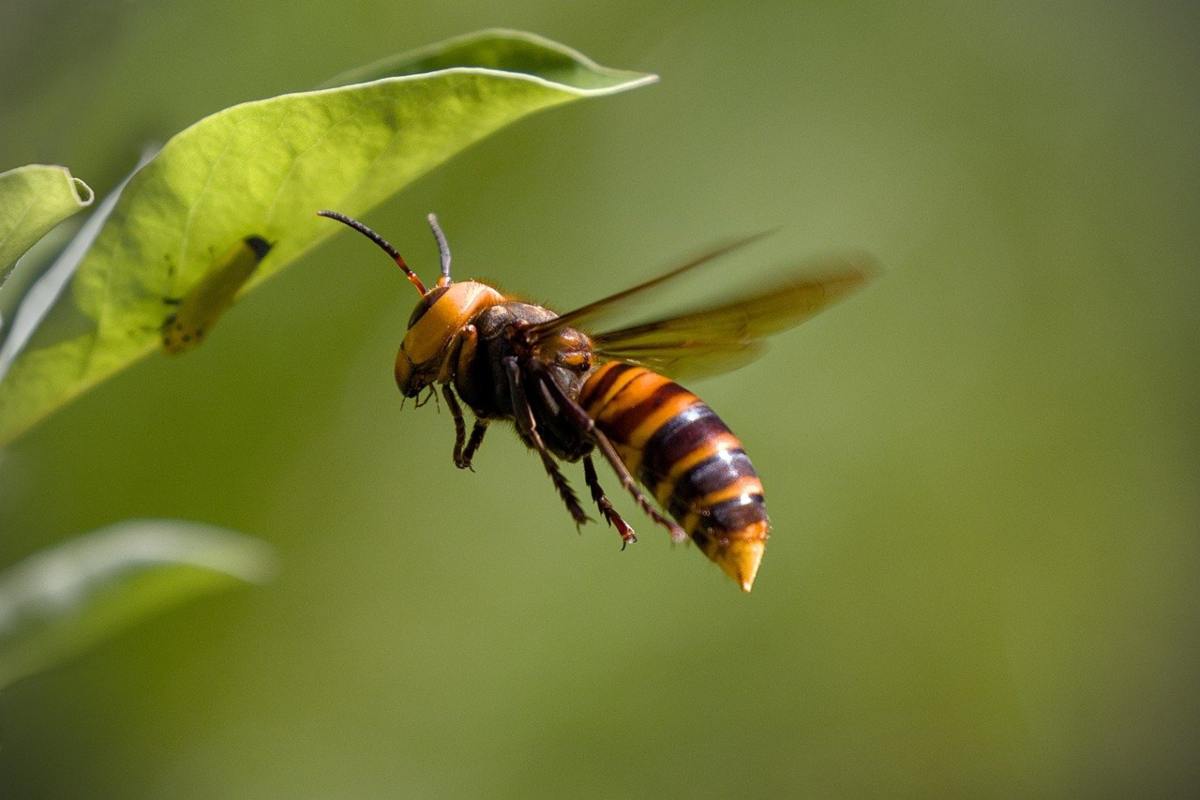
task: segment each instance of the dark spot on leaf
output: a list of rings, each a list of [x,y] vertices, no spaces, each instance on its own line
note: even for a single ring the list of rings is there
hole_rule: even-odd
[[[261,261],[269,251],[273,245],[262,238],[258,236],[249,236],[243,240],[254,252],[257,259]]]

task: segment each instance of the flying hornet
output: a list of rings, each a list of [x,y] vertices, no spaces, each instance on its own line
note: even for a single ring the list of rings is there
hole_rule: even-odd
[[[600,322],[631,299],[684,277],[703,264],[760,238],[752,235],[715,248],[659,276],[566,313],[518,300],[481,281],[452,281],[450,248],[434,214],[427,217],[440,252],[441,272],[434,286],[428,289],[393,246],[361,221],[327,209],[318,214],[344,223],[369,238],[393,259],[420,295],[395,361],[395,378],[402,396],[426,402],[439,388],[455,424],[454,464],[468,470],[491,422],[512,421],[521,440],[537,454],[577,527],[589,519],[559,464],[582,461],[585,482],[602,518],[620,535],[623,547],[637,540],[634,530],[616,511],[600,483],[592,455],[603,457],[641,509],[678,543],[689,539],[747,593],[752,589],[770,530],[762,483],[740,439],[705,402],[671,378],[726,372],[761,354],[764,337],[792,327],[863,284],[875,270],[867,258],[829,260],[741,295],[677,314],[613,330],[600,330]],[[468,436],[459,399],[471,410],[475,421]]]

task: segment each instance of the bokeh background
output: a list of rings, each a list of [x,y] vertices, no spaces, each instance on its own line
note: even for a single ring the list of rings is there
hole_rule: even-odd
[[[764,266],[849,248],[874,252],[887,272],[863,293],[777,341],[762,362],[695,386],[743,438],[765,478],[775,529],[754,593],[747,597],[691,548],[676,548],[619,499],[645,535],[627,552],[599,525],[576,535],[535,458],[495,430],[468,475],[450,463],[451,421],[430,407],[401,414],[390,365],[411,306],[411,288],[359,238],[342,234],[235,307],[207,345],[181,359],[154,356],[86,395],[0,454],[0,564],[124,517],[179,517],[229,526],[272,543],[282,566],[274,583],[194,602],[0,694],[0,792],[6,797],[753,797],[1185,795],[1200,782],[1198,451],[1200,108],[1195,3],[878,3],[556,2],[464,3],[7,0],[0,12],[0,169],[35,161],[65,164],[103,194],[130,168],[141,148],[228,104],[313,86],[347,68],[459,33],[500,24],[544,33],[612,66],[660,73],[660,85],[547,112],[500,132],[423,179],[368,218],[428,273],[437,261],[422,215],[440,212],[458,269],[565,308],[624,286],[722,236],[782,225],[779,235],[727,265],[729,285],[754,281]]]

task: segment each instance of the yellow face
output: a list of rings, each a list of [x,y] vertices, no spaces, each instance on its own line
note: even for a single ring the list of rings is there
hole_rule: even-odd
[[[504,296],[486,284],[473,281],[466,281],[432,289],[423,296],[410,318],[408,331],[398,352],[395,365],[396,382],[403,396],[413,397],[435,380],[450,352],[452,343],[476,314],[489,307],[504,302]]]

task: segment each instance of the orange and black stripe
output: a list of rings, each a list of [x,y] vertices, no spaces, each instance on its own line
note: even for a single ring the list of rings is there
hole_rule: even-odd
[[[670,513],[705,554],[749,591],[770,529],[760,479],[739,440],[707,404],[675,382],[642,367],[620,362],[609,362],[591,374],[580,392],[580,402],[599,428],[614,444],[627,467]]]

